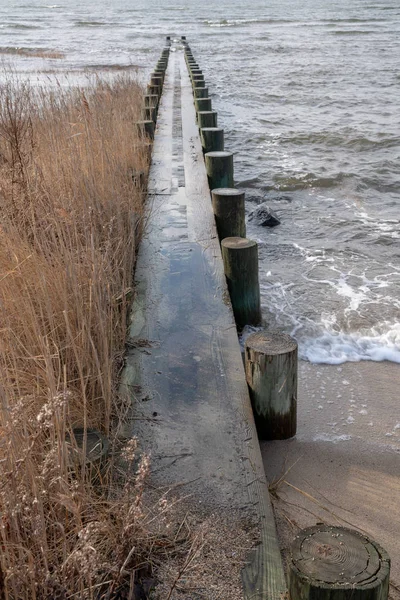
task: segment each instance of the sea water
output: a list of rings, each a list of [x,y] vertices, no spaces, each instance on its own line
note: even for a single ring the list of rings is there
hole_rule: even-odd
[[[248,213],[264,200],[278,215],[282,223],[272,230],[248,223],[248,236],[259,242],[260,276],[264,322],[271,328],[292,333],[299,342],[300,356],[310,361],[335,364],[363,360],[400,362],[400,213],[399,209],[400,159],[400,6],[397,0],[278,0],[264,1],[212,0],[96,0],[2,0],[0,8],[0,57],[23,75],[40,81],[55,74],[110,71],[123,67],[136,70],[142,79],[146,79],[164,43],[164,35],[186,36],[203,70],[221,126],[225,129],[226,149],[235,152],[235,184],[246,191]],[[64,58],[51,58],[53,51]]]

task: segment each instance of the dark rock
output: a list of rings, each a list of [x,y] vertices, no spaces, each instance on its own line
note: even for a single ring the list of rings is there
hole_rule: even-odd
[[[279,225],[280,221],[276,214],[272,211],[266,203],[262,203],[249,214],[248,220],[253,221],[256,225],[272,227]]]

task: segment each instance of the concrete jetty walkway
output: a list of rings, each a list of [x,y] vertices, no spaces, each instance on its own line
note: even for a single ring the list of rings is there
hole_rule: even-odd
[[[242,511],[243,517],[256,518],[260,526],[260,542],[242,573],[244,598],[282,600],[286,587],[269,495],[251,409],[234,319],[227,290],[195,115],[190,82],[181,45],[174,45],[171,51],[158,118],[149,183],[148,220],[137,263],[135,291],[127,361],[121,386],[131,393],[142,419],[135,420],[133,430],[144,450],[151,453],[155,485],[170,485],[185,482],[184,490],[203,510]]]

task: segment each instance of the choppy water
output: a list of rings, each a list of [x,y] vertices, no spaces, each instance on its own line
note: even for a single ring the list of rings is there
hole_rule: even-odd
[[[21,71],[80,69],[89,66],[138,65],[146,75],[156,59],[165,34],[186,34],[207,78],[221,125],[225,128],[227,148],[237,152],[235,164],[237,184],[246,189],[249,211],[260,201],[267,200],[283,222],[273,231],[248,225],[248,235],[260,241],[260,271],[264,316],[271,326],[294,333],[300,344],[301,356],[315,362],[341,362],[359,359],[400,361],[400,230],[399,223],[400,113],[398,97],[400,90],[400,6],[397,0],[276,0],[266,2],[175,0],[114,0],[2,1],[0,9],[0,47],[9,53],[14,47],[66,53],[64,60],[13,56],[14,65]]]

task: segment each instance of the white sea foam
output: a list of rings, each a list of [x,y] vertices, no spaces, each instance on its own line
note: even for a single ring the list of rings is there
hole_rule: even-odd
[[[321,433],[319,434],[318,434],[313,437],[313,441],[317,441],[328,442],[336,443],[344,441],[347,441],[351,439],[351,435],[341,434],[343,435],[338,435],[327,433]]]
[[[379,362],[386,360],[400,364],[400,323],[386,324],[381,327],[372,328],[368,333],[337,333],[326,331],[316,337],[307,337],[299,341],[299,353],[301,358],[313,363],[340,364],[346,362],[355,362],[366,360]]]

